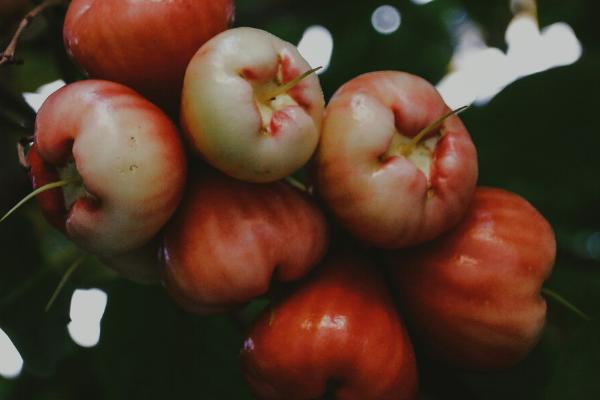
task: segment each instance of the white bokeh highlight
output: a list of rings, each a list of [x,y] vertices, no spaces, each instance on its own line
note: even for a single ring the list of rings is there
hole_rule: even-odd
[[[307,61],[312,68],[323,67],[317,71],[317,74],[322,74],[327,70],[330,64],[332,56],[334,43],[333,42],[333,38],[329,30],[323,26],[315,25],[307,28],[304,33],[297,47],[299,52]]]
[[[571,27],[565,23],[561,22],[550,25],[540,31],[535,21],[527,15],[518,15],[510,23],[504,36],[508,46],[507,55],[513,66],[515,76],[521,77],[544,71],[553,68],[573,64],[582,56],[582,47]]]
[[[62,80],[56,80],[56,81],[43,85],[38,88],[35,93],[23,93],[23,96],[28,105],[37,113],[40,108],[46,99],[53,93],[67,84]]]
[[[83,347],[92,347],[98,344],[100,339],[101,327],[100,323],[107,305],[107,294],[103,291],[99,289],[78,289],[74,291],[71,301],[70,312],[71,321],[67,326],[69,334],[74,342]]]
[[[5,332],[0,328],[0,376],[7,379],[13,379],[19,376],[23,367],[23,360],[18,350]]]
[[[401,24],[401,15],[399,11],[396,7],[389,5],[382,5],[374,10],[371,17],[371,22],[373,27],[378,33],[385,34],[391,34],[397,31]]]
[[[563,22],[555,23],[540,30],[533,15],[526,13],[516,15],[510,23],[505,34],[507,52],[487,46],[480,30],[468,19],[457,29],[457,42],[450,66],[450,71],[436,86],[449,107],[454,109],[468,104],[484,105],[510,84],[521,78],[550,69],[575,63],[582,56],[582,46],[571,27]]]

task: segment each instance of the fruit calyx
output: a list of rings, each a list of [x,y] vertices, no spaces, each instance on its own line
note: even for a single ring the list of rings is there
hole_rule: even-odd
[[[464,106],[448,112],[432,122],[411,138],[401,132],[396,132],[392,138],[389,148],[380,158],[383,163],[389,158],[401,156],[408,159],[429,179],[433,153],[438,142],[443,135],[440,131],[436,136],[426,138],[447,119],[452,116],[460,114],[470,106]]]
[[[27,195],[6,213],[0,218],[1,223],[27,202],[38,195],[51,190],[62,188],[65,210],[69,210],[76,201],[84,197],[92,197],[85,187],[82,179],[78,172],[74,161],[70,161],[63,167],[57,169],[59,180],[42,185]]]
[[[291,96],[287,93],[291,90],[303,80],[323,67],[317,67],[303,73],[285,84],[282,84],[276,81],[270,82],[255,91],[255,97],[257,106],[261,116],[262,125],[261,126],[261,132],[265,134],[272,134],[271,123],[274,114],[278,111],[290,106],[297,106],[298,102]]]
[[[311,75],[316,72],[323,67],[320,66],[307,71],[288,82],[284,84],[280,84],[273,88],[270,87],[266,90],[259,94],[258,99],[264,103],[268,103],[276,100],[278,96],[286,94],[298,84],[307,77]]]
[[[81,198],[90,196],[85,187],[82,179],[78,172],[74,161],[69,161],[64,167],[56,169],[62,182],[70,182],[62,187],[65,210],[69,210],[75,202]]]
[[[0,219],[1,223],[16,211],[28,201],[38,195],[44,192],[55,189],[59,188],[66,187],[77,182],[77,181],[74,177],[73,179],[61,180],[43,185],[27,195],[22,199],[1,218]]]

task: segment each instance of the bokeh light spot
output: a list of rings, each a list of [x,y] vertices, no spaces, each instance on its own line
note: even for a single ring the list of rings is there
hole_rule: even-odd
[[[401,15],[397,8],[390,5],[384,5],[379,7],[374,11],[372,15],[371,20],[373,26],[376,31],[382,34],[389,34],[393,33],[399,29],[401,22]]]
[[[68,330],[71,337],[74,342],[83,347],[92,347],[98,344],[100,337],[101,328],[100,323],[104,313],[107,303],[107,294],[103,291],[99,289],[92,289],[86,290],[78,289],[73,292],[71,301],[70,314],[71,321],[68,325]]]
[[[37,113],[40,108],[47,98],[53,93],[67,84],[62,80],[57,80],[50,83],[41,86],[37,89],[35,93],[23,93],[23,97],[29,106]]]
[[[333,51],[333,38],[329,30],[322,26],[315,25],[307,28],[304,33],[297,47],[299,52],[307,61],[312,68],[323,67],[316,74],[323,74],[327,69],[329,67]]]
[[[23,366],[23,360],[18,350],[5,332],[0,328],[0,376],[9,379],[17,378],[21,373]]]

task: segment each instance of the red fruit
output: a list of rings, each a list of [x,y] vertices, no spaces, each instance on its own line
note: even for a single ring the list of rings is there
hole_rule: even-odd
[[[132,87],[159,104],[173,107],[179,103],[183,78],[187,64],[203,43],[228,27],[234,18],[234,0],[187,0],[167,1],[145,0],[128,1],[118,0],[73,0],[69,6],[64,25],[64,39],[67,50],[73,58],[91,77],[111,80]]]
[[[262,315],[250,328],[241,353],[242,370],[251,389],[258,399],[320,399],[328,389],[335,391],[336,399],[353,400],[416,399],[417,387],[417,371],[411,343],[385,284],[377,271],[361,257],[351,254],[333,256],[311,279],[299,286],[296,291]]]
[[[260,185],[245,183],[225,176],[213,170],[193,177],[188,184],[187,192],[176,215],[166,228],[162,251],[164,283],[171,295],[184,307],[191,311],[199,313],[212,313],[243,304],[267,292],[272,280],[291,281],[304,276],[321,258],[325,252],[328,241],[326,220],[314,203],[297,190],[282,182]]]
[[[458,117],[454,115],[447,118],[421,140],[409,145],[412,138],[448,112],[448,108],[433,86],[421,78],[405,73],[388,71],[364,74],[348,82],[337,91],[327,106],[317,160],[317,186],[320,194],[342,226],[358,238],[379,247],[399,248],[429,241],[457,224],[466,211],[476,183],[477,175],[476,151],[467,131]]]
[[[50,222],[81,247],[97,255],[110,257],[139,248],[152,239],[172,215],[180,199],[185,181],[186,163],[184,151],[176,128],[161,110],[127,87],[111,82],[90,80],[70,84],[50,96],[39,111],[36,121],[35,143],[29,153],[30,171],[34,189],[62,179],[77,179],[61,190],[56,189],[37,195],[41,209]]]
[[[545,322],[546,304],[540,292],[543,282],[549,275],[554,264],[556,247],[553,231],[547,221],[524,199],[512,193],[498,189],[478,188],[466,217],[455,229],[433,242],[416,249],[397,253],[390,258],[391,269],[402,305],[413,331],[431,356],[449,364],[469,369],[493,369],[509,367],[521,360],[537,343]]]

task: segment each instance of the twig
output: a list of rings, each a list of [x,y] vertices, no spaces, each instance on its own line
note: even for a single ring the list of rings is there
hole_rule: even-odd
[[[292,176],[288,176],[284,179],[288,182],[287,183],[299,190],[303,192],[308,192],[308,188],[306,184]]]
[[[17,29],[8,45],[4,51],[5,52],[0,53],[0,66],[11,64],[19,64],[22,62],[15,58],[15,53],[18,41],[23,31],[31,22],[34,18],[48,8],[64,3],[67,0],[45,0],[35,7],[25,15],[25,17],[21,20]]]
[[[64,274],[59,283],[48,302],[45,308],[45,310],[47,313],[55,302],[65,285],[73,273],[83,264],[86,259],[87,255],[83,255],[76,259]]]
[[[547,288],[542,288],[542,293],[551,298],[571,311],[586,321],[590,321],[591,319],[590,317],[575,306],[570,302],[560,295],[552,290]]]
[[[22,199],[12,208],[5,214],[0,218],[0,224],[27,202],[42,193],[51,190],[64,187],[79,181],[78,177],[73,179],[69,179],[61,180],[49,183],[39,187],[30,193]]]

